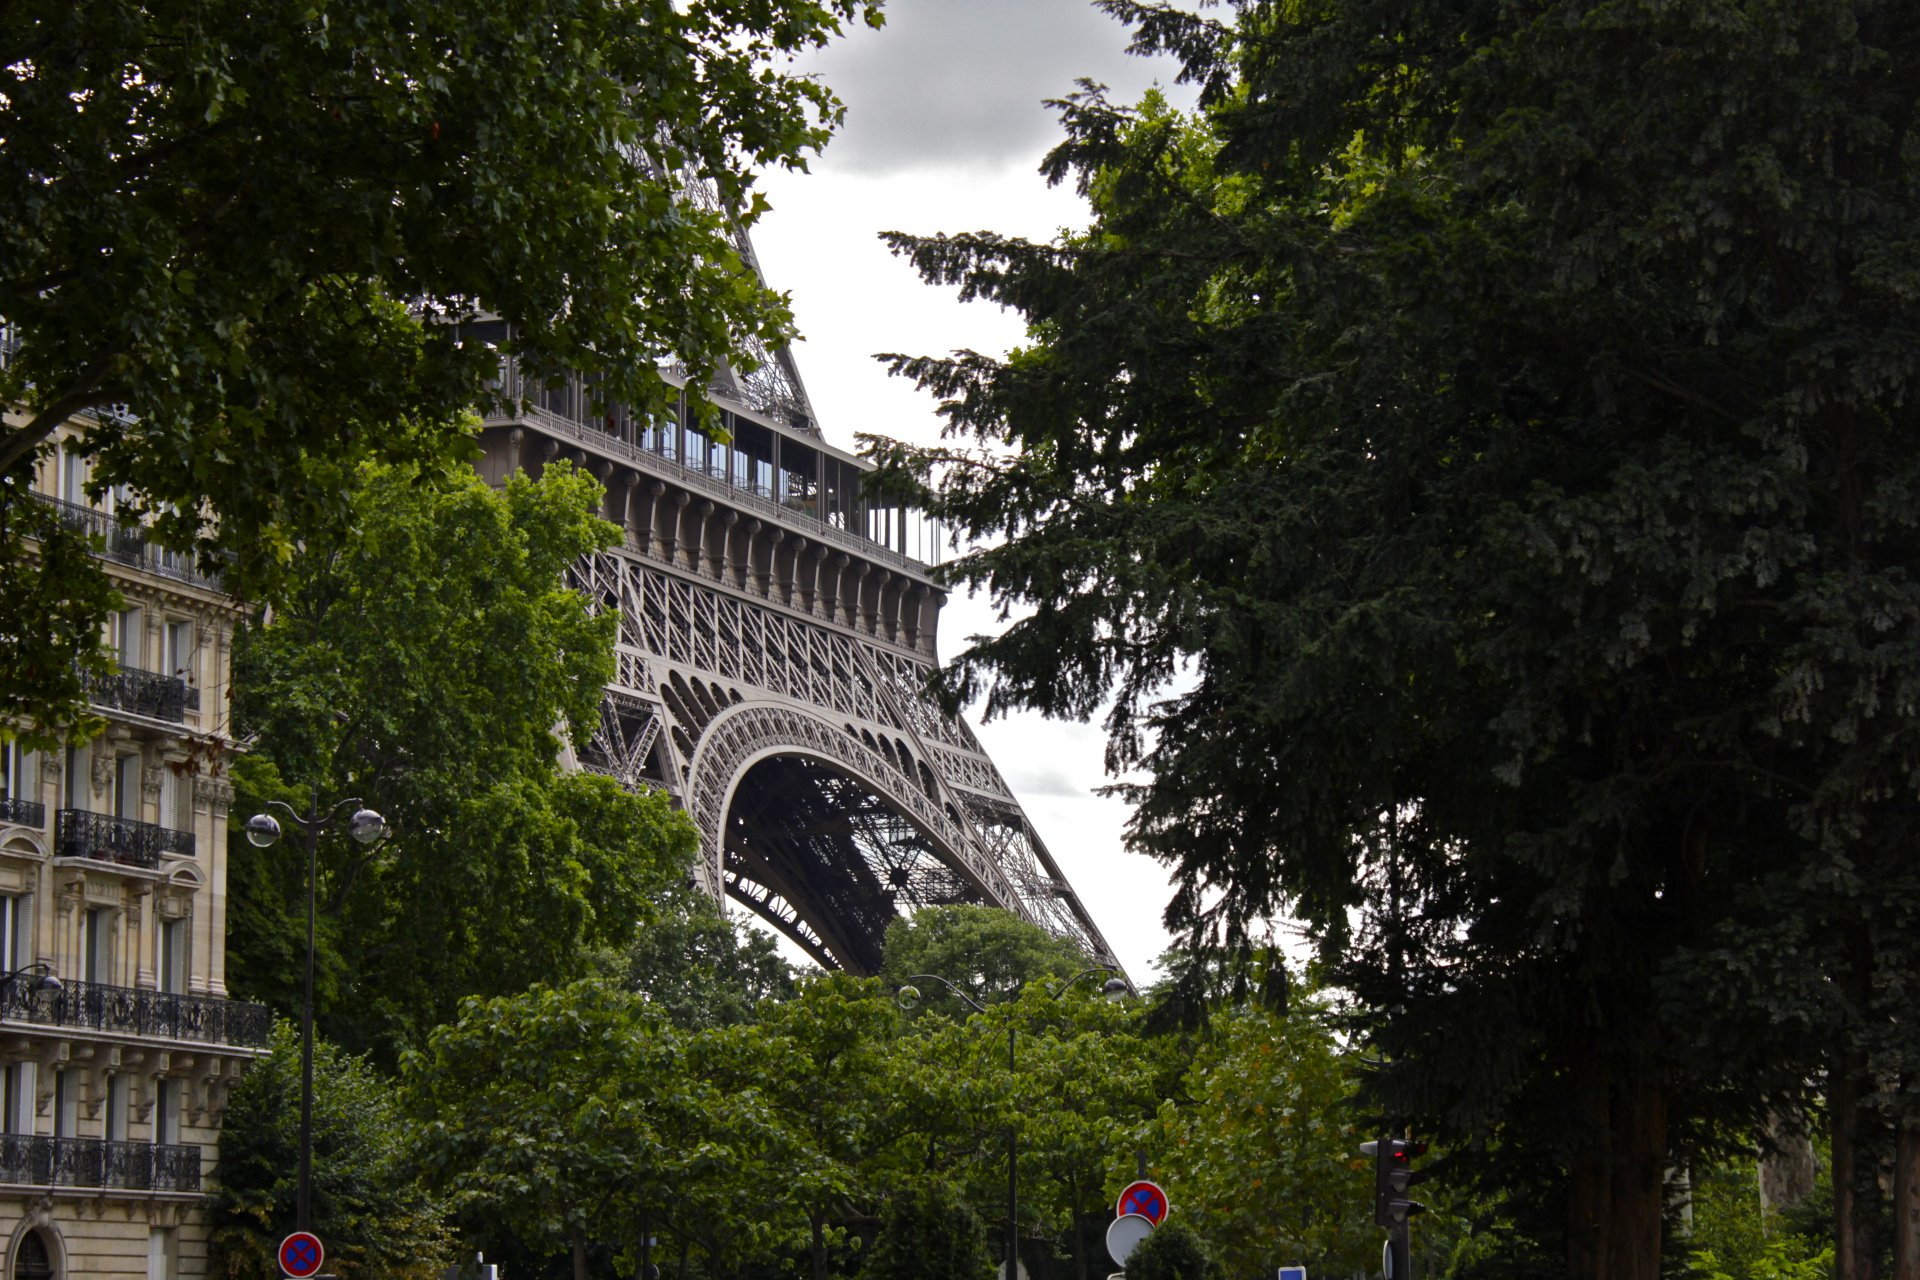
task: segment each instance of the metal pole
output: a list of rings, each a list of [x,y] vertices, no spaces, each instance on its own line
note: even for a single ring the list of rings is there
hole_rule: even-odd
[[[308,861],[307,927],[302,1032],[302,1070],[296,1225],[298,1230],[311,1231],[311,1157],[312,1135],[314,976],[315,960],[315,914],[318,820],[318,786],[312,790],[306,828]]]
[[[1013,1115],[1010,1111],[1008,1130],[1008,1186],[1007,1217],[1005,1237],[1006,1269],[1005,1274],[1006,1280],[1018,1280],[1017,1247],[1017,1176],[1016,1123]],[[1014,1089],[1015,1053],[1015,1028],[1011,1021],[1008,1029],[1009,1071],[1009,1090]]]

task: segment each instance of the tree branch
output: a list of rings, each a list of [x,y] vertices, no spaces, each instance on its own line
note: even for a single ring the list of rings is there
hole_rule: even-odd
[[[83,372],[76,384],[44,407],[24,426],[11,433],[0,447],[0,475],[8,472],[42,443],[72,414],[97,402],[102,392],[101,383],[111,365],[113,353],[105,353]]]

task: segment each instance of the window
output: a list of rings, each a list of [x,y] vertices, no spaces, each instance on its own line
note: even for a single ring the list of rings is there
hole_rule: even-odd
[[[69,746],[65,754],[65,765],[62,784],[64,808],[77,810],[86,809],[87,774],[90,768],[91,757],[90,748],[82,746],[75,747]]]
[[[18,1280],[52,1280],[55,1274],[49,1249],[42,1235],[38,1230],[28,1232],[22,1240],[14,1263],[13,1274]]]
[[[91,983],[106,983],[111,981],[112,911],[108,908],[89,908],[83,918],[82,941],[82,980]]]
[[[137,754],[123,754],[115,758],[115,776],[114,815],[121,818],[136,819],[140,818],[141,780],[141,757]]]
[[[31,1135],[34,1127],[34,1098],[35,1066],[31,1061],[9,1064],[0,1076],[0,1129],[9,1134]]]
[[[0,742],[0,798],[32,802],[39,801],[38,782],[37,753],[23,749],[15,742]]]
[[[78,1082],[76,1069],[56,1068],[54,1083],[54,1137],[77,1137],[78,1103]]]
[[[179,1142],[179,1106],[180,1086],[176,1080],[163,1077],[155,1081],[155,1100],[153,1130],[153,1142],[160,1145],[173,1145]]]
[[[184,918],[161,921],[158,938],[159,952],[158,960],[159,988],[162,992],[178,994],[186,991],[186,974],[188,923]]]
[[[190,778],[181,775],[169,767],[161,772],[160,825],[177,831],[189,831],[193,830],[192,783]]]
[[[28,935],[31,921],[28,898],[24,895],[0,895],[0,969],[7,971],[17,970],[29,962]]]
[[[125,1074],[116,1073],[107,1077],[104,1135],[108,1141],[123,1142],[127,1140],[128,1078]]]
[[[71,452],[63,445],[57,452],[58,494],[63,501],[77,505],[86,505],[86,498],[84,490],[86,476],[86,465],[84,459]]]
[[[143,669],[144,629],[143,611],[137,607],[119,611],[115,618],[115,631],[114,642],[121,665],[128,668]]]
[[[190,621],[169,621],[166,626],[164,636],[165,647],[163,673],[184,679],[190,686],[197,684],[192,667],[194,652],[194,624]]]

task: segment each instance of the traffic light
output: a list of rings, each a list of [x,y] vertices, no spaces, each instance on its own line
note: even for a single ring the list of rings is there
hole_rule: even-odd
[[[1410,1187],[1425,1180],[1426,1172],[1412,1169],[1412,1160],[1427,1153],[1428,1145],[1424,1142],[1389,1137],[1361,1144],[1362,1153],[1374,1157],[1375,1185],[1374,1221],[1378,1225],[1391,1228],[1403,1225],[1409,1217],[1424,1211],[1425,1206],[1406,1197]]]

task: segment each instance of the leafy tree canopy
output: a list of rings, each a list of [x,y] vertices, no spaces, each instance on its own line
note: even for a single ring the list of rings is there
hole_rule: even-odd
[[[346,1280],[391,1276],[395,1280],[436,1280],[452,1255],[452,1239],[445,1225],[446,1205],[423,1190],[414,1177],[406,1124],[395,1089],[369,1063],[323,1041],[314,1046],[313,1216],[316,1230],[326,1242],[328,1267]],[[221,1131],[219,1173],[213,1198],[211,1273],[235,1280],[274,1280],[282,1274],[276,1259],[277,1244],[295,1227],[301,1070],[298,1027],[283,1020],[276,1023],[269,1056],[251,1066],[230,1097]]]
[[[355,528],[304,547],[294,561],[289,599],[265,624],[245,629],[236,645],[235,727],[256,746],[237,768],[236,823],[275,798],[306,814],[312,799],[358,798],[384,815],[392,836],[373,847],[356,845],[335,828],[322,839],[319,894],[331,998],[322,1002],[326,1022],[342,1042],[391,1054],[450,1017],[463,995],[502,993],[583,973],[591,949],[624,947],[651,912],[653,894],[683,878],[697,838],[662,795],[628,795],[609,779],[557,769],[556,723],[582,741],[597,723],[601,687],[611,675],[612,615],[592,616],[563,576],[579,555],[605,545],[612,531],[596,514],[600,486],[565,467],[550,467],[538,482],[517,475],[498,493],[464,470],[438,477],[410,468],[369,467],[355,493]],[[306,878],[304,839],[290,821],[282,843],[265,852],[234,839],[231,974],[236,988],[292,1009],[297,999]]]
[[[788,1000],[794,993],[795,976],[770,936],[734,922],[710,896],[689,885],[679,883],[658,896],[654,912],[617,961],[622,980],[674,1025],[686,1028],[747,1023],[758,1019],[763,1002]]]
[[[458,339],[457,324],[484,309],[513,326],[507,347],[536,378],[579,367],[611,398],[656,403],[669,356],[700,384],[746,339],[778,340],[791,330],[785,302],[759,284],[735,247],[728,215],[750,223],[765,205],[749,188],[756,167],[799,164],[823,143],[841,108],[822,84],[778,64],[878,11],[861,0],[712,1],[540,0],[531,7],[346,0],[279,8],[222,0],[187,7],[136,0],[77,5],[31,0],[1,14],[0,174],[12,196],[0,218],[1,402],[24,410],[0,435],[0,511],[22,509],[34,460],[60,422],[89,413],[78,448],[91,462],[93,492],[125,486],[124,511],[150,514],[171,544],[226,555],[228,584],[248,596],[271,591],[296,542],[346,518],[347,477],[367,458],[414,464],[465,453],[467,408],[482,400],[500,352]],[[58,729],[85,710],[70,658],[95,653],[86,622],[106,608],[95,580],[56,598],[26,548],[80,535],[12,513],[0,530],[0,711]],[[44,653],[50,636],[68,646],[65,661]]]
[[[953,663],[953,693],[1083,717],[1112,697],[1110,761],[1142,772],[1130,839],[1175,867],[1174,925],[1237,951],[1281,908],[1309,919],[1386,1067],[1369,1081],[1375,1107],[1468,1146],[1465,1167],[1524,1202],[1523,1232],[1574,1276],[1649,1279],[1659,1270],[1663,1167],[1830,1069],[1832,1086],[1898,1119],[1900,1163],[1920,1186],[1920,1063],[1913,1057],[1913,818],[1920,795],[1920,447],[1916,421],[1920,173],[1907,65],[1920,41],[1920,14],[1884,0],[1744,4],[1247,3],[1228,16],[1111,0],[1145,47],[1175,51],[1202,89],[1198,113],[1119,109],[1092,91],[1065,105],[1066,140],[1045,167],[1092,199],[1093,226],[1044,246],[986,233],[894,240],[928,278],[1021,311],[1032,341],[1009,358],[894,359],[943,400],[956,440],[943,450],[878,449],[977,550],[949,572],[1031,612]]]
[[[1223,1273],[1221,1266],[1210,1257],[1197,1233],[1183,1223],[1170,1219],[1141,1242],[1127,1259],[1126,1274],[1133,1280],[1217,1280]]]
[[[1055,937],[1004,910],[992,907],[957,905],[922,909],[910,917],[898,917],[889,924],[883,944],[882,978],[891,986],[907,985],[911,974],[930,974],[947,980],[984,1005],[1016,995],[1029,981],[1065,979],[1088,967],[1086,958],[1072,943]],[[924,1008],[963,1018],[967,1006],[937,983],[919,982],[914,984]]]
[[[468,1222],[486,1233],[506,1229],[537,1248],[569,1253],[574,1280],[587,1280],[589,1245],[606,1240],[637,1249],[641,1231],[660,1227],[698,1246],[712,1273],[727,1274],[744,1258],[771,1254],[798,1241],[792,1170],[810,1164],[810,1153],[767,1102],[759,1084],[776,1065],[751,1027],[683,1031],[668,1024],[638,996],[590,979],[559,988],[535,987],[518,995],[464,1003],[459,1021],[434,1030],[425,1048],[406,1059],[407,1096],[417,1118],[417,1156],[430,1183],[445,1189]]]
[[[983,1223],[971,1207],[943,1188],[918,1188],[897,1193],[889,1202],[877,1242],[859,1273],[875,1280],[987,1280],[996,1273],[984,1243]]]

